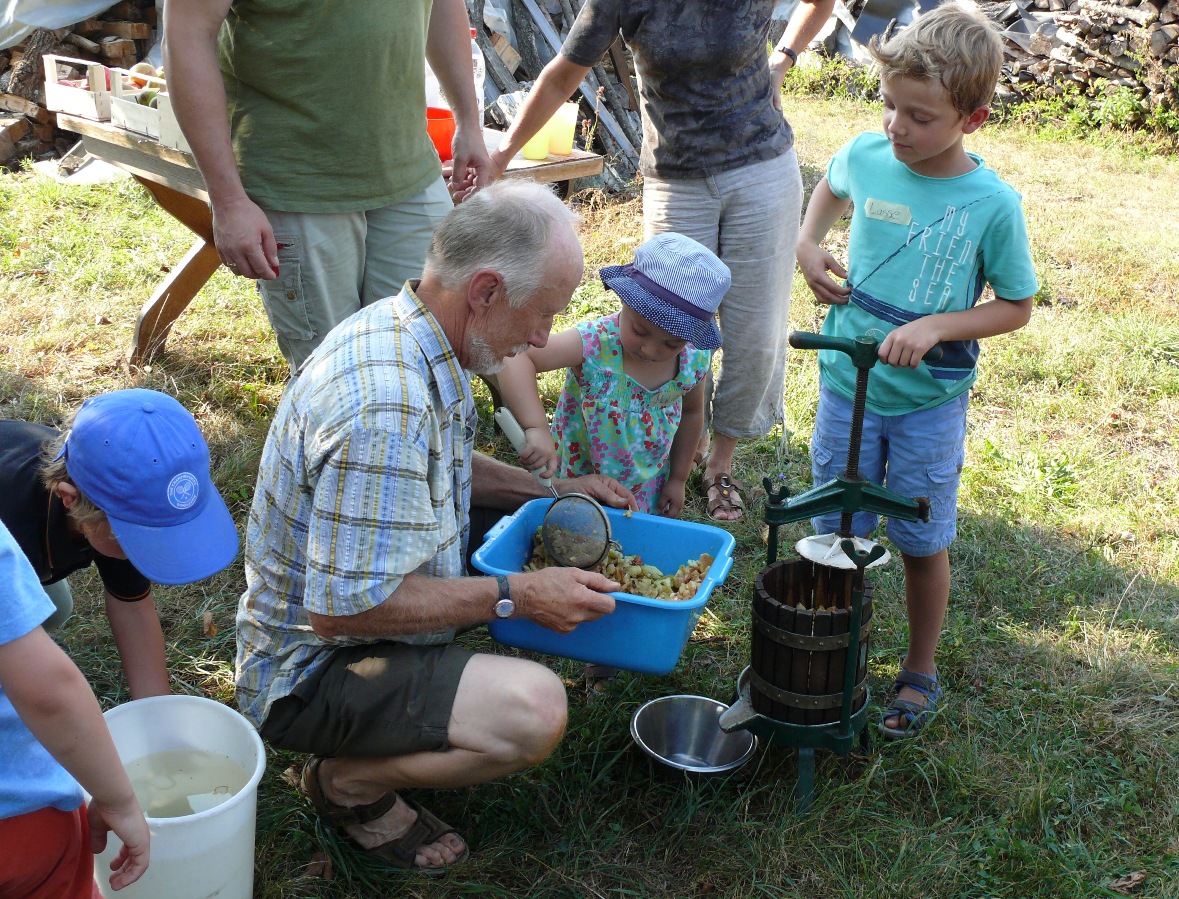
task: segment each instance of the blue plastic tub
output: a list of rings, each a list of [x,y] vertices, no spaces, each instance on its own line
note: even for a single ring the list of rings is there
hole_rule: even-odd
[[[525,619],[494,620],[488,625],[492,638],[503,645],[650,674],[666,674],[674,667],[714,588],[723,582],[731,567],[735,540],[721,528],[639,513],[626,517],[622,511],[607,509],[613,537],[627,555],[639,555],[644,563],[653,565],[669,575],[686,562],[708,552],[715,559],[694,598],[681,601],[658,600],[621,592],[613,594],[617,604],[614,613],[580,625],[568,634],[559,634]],[[473,565],[487,574],[519,573],[532,553],[532,539],[553,499],[535,499],[495,524],[484,543],[473,555]]]

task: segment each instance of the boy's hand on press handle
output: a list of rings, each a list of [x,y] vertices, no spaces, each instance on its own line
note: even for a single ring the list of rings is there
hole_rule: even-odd
[[[889,333],[879,347],[878,356],[882,362],[893,366],[917,368],[927,353],[941,341],[938,331],[938,315],[927,315],[899,327]]]
[[[796,247],[797,264],[811,290],[819,302],[829,305],[842,305],[847,303],[851,292],[850,288],[833,280],[831,274],[841,279],[846,279],[847,271],[832,254],[810,240],[800,239]]]
[[[550,478],[555,474],[557,466],[557,455],[550,431],[547,427],[532,427],[524,429],[525,443],[519,455],[522,466],[539,476]]]

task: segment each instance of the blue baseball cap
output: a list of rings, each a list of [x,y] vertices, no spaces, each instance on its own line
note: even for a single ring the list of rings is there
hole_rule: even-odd
[[[150,389],[129,389],[104,394],[87,400],[76,414],[61,451],[70,477],[82,494],[106,515],[113,533],[134,566],[152,582],[173,585],[201,580],[225,568],[237,554],[238,538],[233,519],[210,478],[210,459],[207,445],[192,415],[174,398]]]
[[[693,239],[679,233],[664,233],[651,238],[637,249],[633,265],[603,267],[599,275],[607,288],[615,292],[621,300],[649,321],[701,350],[718,349],[723,341],[715,319],[715,314],[731,283],[730,270],[715,254]]]

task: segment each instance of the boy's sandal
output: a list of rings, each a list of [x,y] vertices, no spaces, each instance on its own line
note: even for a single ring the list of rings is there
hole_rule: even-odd
[[[410,797],[400,797],[411,808],[419,813],[417,819],[402,836],[369,849],[357,846],[365,854],[387,861],[395,867],[411,870],[430,876],[439,876],[469,857],[469,847],[464,843],[464,850],[454,862],[441,866],[417,866],[415,862],[418,848],[437,842],[441,837],[458,831],[439,819]],[[299,781],[299,789],[325,823],[348,836],[342,829],[347,826],[365,824],[381,818],[394,807],[399,796],[393,790],[371,803],[347,807],[331,802],[323,792],[318,770],[325,757],[313,756],[305,762]]]
[[[739,521],[744,512],[744,503],[739,491],[745,489],[745,485],[732,477],[728,472],[721,472],[711,478],[705,477],[700,482],[700,492],[707,500],[707,514],[714,520],[724,522]],[[736,511],[742,513],[734,518],[719,519],[715,513],[722,510],[728,512]],[[715,495],[711,495],[714,489],[717,491]]]
[[[893,685],[895,696],[883,713],[878,726],[880,732],[887,740],[896,740],[912,738],[936,715],[940,702],[945,694],[938,677],[910,671],[902,667]],[[910,687],[925,696],[924,705],[899,698],[899,691],[904,687]],[[884,723],[895,716],[901,719],[902,727],[889,727]]]

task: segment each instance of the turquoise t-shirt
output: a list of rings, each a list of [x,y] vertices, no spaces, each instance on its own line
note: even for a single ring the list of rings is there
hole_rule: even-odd
[[[51,807],[71,812],[81,804],[83,796],[79,785],[36,739],[20,718],[0,684],[0,820]],[[0,617],[0,646],[17,640],[41,625],[54,611],[54,606],[43,590],[31,565],[21,552],[9,530],[0,522],[0,583],[4,584],[4,610]]]
[[[851,140],[831,160],[826,175],[833,194],[853,201],[848,257],[850,297],[848,304],[829,308],[821,333],[850,339],[874,332],[883,338],[890,330],[923,316],[973,308],[988,282],[999,299],[1022,300],[1038,291],[1020,196],[976,155],[969,154],[978,168],[950,179],[921,176],[896,159],[885,135],[869,132]],[[937,406],[967,391],[976,379],[977,341],[942,342],[944,356],[939,362],[912,369],[879,364],[870,371],[867,406],[874,413],[890,416]],[[824,350],[819,353],[821,377],[830,388],[850,399],[854,396],[856,371],[845,353]]]

